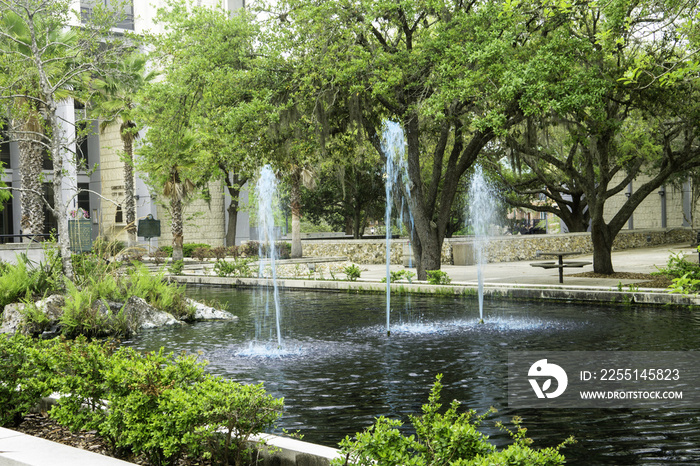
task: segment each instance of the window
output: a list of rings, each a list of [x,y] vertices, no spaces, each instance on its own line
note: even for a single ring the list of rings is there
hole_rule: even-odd
[[[90,193],[88,192],[89,188],[89,183],[78,183],[78,187],[77,204],[78,208],[82,208],[85,212],[89,213],[91,212],[90,207]]]
[[[0,161],[4,166],[6,168],[10,167],[10,151],[9,136],[3,124],[3,128],[0,131]]]
[[[81,21],[84,23],[88,22],[91,18],[94,10],[98,5],[105,8],[106,8],[116,12],[118,21],[115,26],[118,28],[134,30],[134,20],[133,1],[105,0],[80,0]]]
[[[124,223],[124,219],[123,212],[121,205],[118,205],[116,210],[115,217],[115,223],[120,224]]]
[[[3,208],[0,211],[0,234],[5,235],[13,234],[13,222],[12,199],[8,199],[4,204]],[[12,239],[4,238],[0,238],[0,243],[11,242],[14,240]],[[12,183],[6,183],[7,186],[10,187]]]

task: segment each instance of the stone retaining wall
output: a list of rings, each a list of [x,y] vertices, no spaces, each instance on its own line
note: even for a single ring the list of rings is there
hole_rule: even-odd
[[[593,248],[590,233],[571,233],[567,234],[529,235],[502,236],[490,238],[487,248],[487,262],[508,262],[535,259],[537,250],[548,250],[580,251],[585,254],[593,252]],[[345,256],[352,262],[359,264],[380,264],[385,263],[386,244],[384,240],[335,240],[325,239],[320,241],[316,240],[303,240],[303,252],[305,257],[328,257]],[[689,228],[678,228],[674,229],[638,230],[623,230],[617,236],[613,245],[613,250],[647,247],[669,244],[690,243],[695,240],[695,233]],[[473,237],[459,237],[445,240],[442,250],[442,263],[448,265],[454,264],[454,249],[473,245]],[[401,264],[403,260],[404,248],[409,242],[404,238],[393,240],[391,244],[391,264]]]

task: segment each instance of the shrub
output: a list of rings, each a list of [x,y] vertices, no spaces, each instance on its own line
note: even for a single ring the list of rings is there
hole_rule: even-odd
[[[203,260],[208,258],[211,257],[210,248],[200,247],[196,247],[192,252],[192,256],[195,260],[199,261],[203,261]]]
[[[166,258],[170,257],[171,253],[169,253],[166,251],[159,248],[159,249],[154,252],[152,256],[155,263],[159,265],[165,262]]]
[[[278,242],[277,241],[276,246],[278,253],[278,257],[281,259],[289,259],[291,256],[291,243],[285,242]]]
[[[239,246],[234,245],[226,247],[226,251],[228,256],[235,258],[239,257],[241,255],[241,251],[239,247]]]
[[[250,266],[252,259],[246,258],[240,258],[232,261],[218,260],[214,266],[214,270],[218,277],[224,277],[231,276],[236,277],[252,277],[252,270]]]
[[[451,283],[451,279],[449,277],[447,273],[441,270],[426,270],[427,276],[427,280],[429,284],[436,285],[447,285]]]
[[[203,243],[186,243],[184,244],[183,245],[183,257],[187,257],[189,258],[194,257],[193,255],[194,251],[198,248],[210,249],[211,247],[210,245]]]
[[[172,262],[168,268],[168,272],[171,274],[176,275],[181,275],[184,269],[184,261],[182,260],[177,260],[179,261]]]
[[[554,448],[535,450],[529,446],[531,442],[525,435],[525,429],[521,428],[519,419],[513,419],[518,430],[510,433],[515,443],[500,451],[488,441],[488,437],[477,429],[492,410],[483,415],[476,415],[475,410],[459,413],[460,402],[454,400],[444,414],[440,413],[441,374],[437,379],[431,390],[428,403],[422,406],[422,416],[408,416],[417,434],[408,436],[399,429],[403,426],[400,421],[379,417],[374,425],[363,432],[357,434],[355,440],[346,437],[341,443],[343,459],[332,460],[332,465],[355,465],[378,466],[418,464],[430,465],[445,464],[466,466],[475,464],[484,465],[506,464],[536,466],[550,466],[564,464],[565,459],[558,451],[567,444],[573,442],[571,438]]]
[[[212,247],[210,251],[212,256],[216,258],[217,260],[221,260],[225,258],[227,254],[227,248],[223,246],[219,246],[214,248],[213,249]]]
[[[241,254],[247,257],[257,257],[259,253],[259,243],[256,241],[248,241],[240,245],[239,250]]]
[[[17,334],[10,336],[0,334],[0,426],[14,427],[20,423],[23,416],[38,404],[42,397],[47,396],[53,391],[51,384],[51,372],[43,356],[45,347],[52,343],[41,341],[35,341],[28,337]]]
[[[168,257],[172,256],[173,250],[172,246],[162,246],[158,248],[158,251],[161,251],[166,254],[167,258]]]
[[[194,309],[187,303],[184,286],[180,286],[165,282],[164,277],[164,269],[156,273],[151,273],[143,264],[137,263],[133,263],[133,267],[127,272],[127,280],[123,287],[128,290],[125,300],[132,296],[137,296],[142,298],[152,306],[156,308],[170,313],[175,317],[181,320],[191,320],[194,315]]]
[[[352,265],[347,266],[343,269],[345,274],[346,274],[348,280],[353,281],[358,280],[356,279],[360,278],[361,272],[360,268],[356,265],[354,264],[350,264]]]

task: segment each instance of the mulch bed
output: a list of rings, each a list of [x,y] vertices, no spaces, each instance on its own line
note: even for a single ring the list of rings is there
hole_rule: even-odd
[[[672,283],[672,279],[665,275],[655,275],[644,273],[616,272],[608,275],[591,272],[582,272],[584,273],[572,274],[572,276],[578,277],[599,278],[623,280],[643,280],[634,284],[641,288],[657,288],[664,289],[669,287]]]
[[[109,444],[94,431],[84,432],[72,432],[67,428],[62,426],[55,421],[48,417],[48,413],[30,413],[24,417],[23,422],[18,426],[11,429],[13,430],[73,447],[90,451],[107,456],[111,456]],[[208,466],[212,464],[210,461],[201,461],[184,458],[182,458],[177,462],[177,466]],[[147,466],[151,464],[145,457],[140,456],[135,458],[121,459],[135,464]]]

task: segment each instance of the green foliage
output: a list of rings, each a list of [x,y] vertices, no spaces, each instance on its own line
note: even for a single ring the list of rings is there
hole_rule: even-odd
[[[172,246],[160,246],[158,249],[158,251],[162,251],[166,253],[168,257],[169,256],[172,256],[173,250]]]
[[[449,277],[447,273],[441,270],[427,270],[427,279],[429,284],[436,285],[447,285],[451,283],[451,279]]]
[[[694,262],[689,261],[681,251],[680,253],[670,255],[666,267],[658,269],[660,271],[653,273],[656,275],[665,275],[672,278],[672,283],[669,287],[669,293],[688,294],[694,294],[700,292],[700,265]]]
[[[509,432],[514,440],[513,444],[500,451],[488,441],[488,436],[477,430],[492,410],[480,416],[472,410],[459,413],[460,403],[455,400],[444,413],[440,413],[441,374],[437,378],[430,393],[428,403],[423,406],[421,416],[410,415],[409,418],[416,435],[406,435],[399,429],[403,426],[400,421],[379,417],[375,424],[353,438],[347,437],[340,443],[343,459],[333,460],[331,464],[337,466],[350,464],[372,466],[419,465],[495,465],[552,466],[564,464],[565,460],[558,450],[574,440],[569,438],[557,447],[538,450],[530,448],[531,440],[525,437],[525,429],[521,428],[519,418],[513,421],[517,428],[516,432]]]
[[[190,258],[195,257],[194,254],[197,249],[208,250],[212,247],[210,245],[203,243],[183,243],[183,256]],[[199,251],[202,252],[204,251]]]
[[[390,279],[392,283],[399,281],[404,278],[411,284],[413,279],[416,275],[413,271],[402,269],[398,271],[390,271]],[[386,283],[386,277],[383,277],[381,281],[382,283]]]
[[[0,309],[8,304],[19,301],[22,297],[48,293],[59,290],[62,286],[60,259],[55,249],[49,246],[45,248],[46,259],[38,264],[28,259],[25,253],[16,256],[17,264],[7,264],[3,265],[0,276]]]
[[[114,342],[89,342],[84,336],[72,341],[61,340],[51,343],[38,343],[22,337],[12,337],[27,344],[30,349],[37,345],[45,350],[31,350],[32,359],[26,357],[27,350],[19,357],[5,350],[8,339],[0,339],[0,353],[3,361],[18,362],[14,366],[1,364],[0,371],[6,367],[15,373],[34,378],[31,382],[39,386],[39,381],[46,379],[45,374],[52,372],[51,387],[63,395],[50,412],[51,417],[73,430],[97,432],[110,442],[114,454],[129,460],[135,455],[145,455],[152,465],[176,464],[178,459],[187,456],[195,460],[212,459],[218,464],[241,464],[250,457],[249,437],[269,428],[278,417],[282,409],[282,401],[265,393],[262,385],[244,385],[204,373],[205,364],[193,355],[173,355],[162,351],[142,354],[130,348],[115,349]],[[2,413],[22,413],[18,403],[22,393],[17,392],[17,396],[0,398],[0,406],[7,400],[15,402],[16,410]],[[39,395],[27,393],[25,406],[34,406]],[[26,381],[3,375],[3,380],[11,380],[14,386],[25,386]],[[38,367],[48,367],[41,379]]]
[[[83,431],[98,430],[108,415],[107,404],[108,393],[104,375],[110,364],[110,358],[116,350],[115,342],[110,340],[101,342],[95,341],[89,342],[84,336],[80,336],[70,341],[63,339],[53,346],[48,354],[53,369],[56,375],[56,389],[61,395],[58,401],[50,410],[50,416],[58,422],[74,431]]]
[[[96,238],[92,246],[92,252],[97,255],[104,259],[108,259],[116,256],[119,252],[123,251],[126,247],[124,242],[114,239],[108,239],[105,237],[101,236]]]
[[[142,263],[132,263],[132,268],[128,269],[126,281],[123,285],[126,291],[125,300],[132,296],[136,296],[144,299],[151,305],[159,309],[170,313],[179,320],[190,320],[194,314],[194,310],[187,304],[184,286],[180,286],[171,283],[167,283],[164,278],[165,271],[162,269],[156,273],[151,273]]]
[[[218,260],[214,266],[214,270],[218,277],[224,277],[229,276],[238,277],[251,277],[253,274],[250,265],[253,259],[247,258],[239,258],[232,261]]]
[[[354,264],[350,264],[352,265],[345,266],[343,270],[346,275],[348,280],[352,281],[356,281],[360,277],[361,273],[360,267]]]
[[[50,372],[43,357],[44,350],[50,343],[42,341],[35,341],[28,337],[17,334],[9,336],[0,333],[0,426],[14,427],[20,423],[23,416],[36,406],[42,397],[47,396],[52,392]]]
[[[175,275],[181,275],[184,269],[184,262],[183,260],[179,260],[177,261],[172,262],[168,268],[168,273]]]

